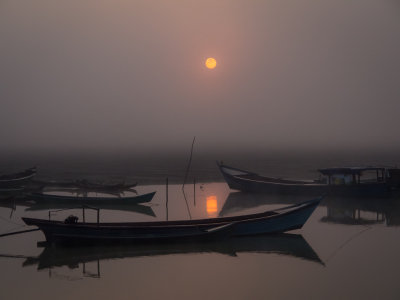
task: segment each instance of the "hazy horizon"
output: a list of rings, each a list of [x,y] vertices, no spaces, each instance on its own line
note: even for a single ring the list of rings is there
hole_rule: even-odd
[[[48,0],[33,1],[1,1],[0,6],[0,134],[2,153],[31,151],[38,152],[130,152],[141,153],[163,151],[188,153],[194,135],[199,152],[231,150],[237,151],[292,150],[359,149],[367,151],[400,149],[400,140],[398,136],[400,103],[400,4],[393,0],[377,1],[255,1],[80,1],[56,2]],[[204,59],[214,56],[219,64],[213,71],[204,68]]]

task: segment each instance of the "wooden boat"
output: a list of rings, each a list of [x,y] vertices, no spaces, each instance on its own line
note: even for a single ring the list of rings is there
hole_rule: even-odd
[[[102,192],[100,191],[109,192],[118,192],[125,191],[131,189],[137,185],[137,183],[133,183],[129,184],[125,183],[112,183],[112,184],[92,182],[85,179],[81,180],[68,181],[42,180],[37,179],[32,181],[32,186],[35,187],[48,188],[46,187],[66,188],[86,190],[95,191]]]
[[[151,201],[154,196],[156,192],[152,192],[145,194],[136,196],[128,197],[109,197],[83,196],[79,197],[73,196],[61,195],[38,193],[33,193],[28,196],[28,199],[33,200],[37,203],[67,203],[71,204],[73,203],[91,205],[111,203],[116,204],[133,204],[146,203]]]
[[[86,180],[76,180],[75,182],[77,186],[78,187],[82,189],[96,190],[115,191],[121,191],[130,189],[138,185],[137,184],[137,183],[128,184],[124,183],[119,183],[109,184],[93,182]]]
[[[153,217],[157,217],[151,206],[147,205],[142,205],[138,203],[128,204],[127,203],[121,204],[110,201],[106,203],[95,203],[96,208],[110,210],[117,210],[121,211],[132,212],[142,214]],[[28,207],[24,211],[33,211],[56,210],[62,210],[75,209],[80,208],[76,203],[72,203],[64,202],[60,203],[56,202],[34,203],[26,201],[23,205]]]
[[[359,196],[368,197],[389,196],[392,191],[393,185],[388,182],[388,175],[386,168],[375,167],[355,168],[336,168],[320,169],[319,171],[324,178],[310,181],[304,180],[295,180],[269,177],[261,176],[255,173],[235,168],[217,163],[222,174],[231,189],[247,192],[306,195],[312,196],[325,195],[346,196],[355,197]],[[367,172],[377,173],[375,180],[361,180],[361,176]]]
[[[271,211],[247,215],[218,218],[214,218],[195,220],[167,221],[145,222],[111,223],[100,223],[98,218],[98,223],[85,223],[71,222],[67,217],[66,221],[58,221],[28,218],[22,218],[27,225],[37,226],[44,234],[48,242],[123,242],[177,240],[214,238],[221,235],[228,236],[240,236],[262,234],[280,233],[301,228],[319,204],[321,198],[294,205]]]
[[[27,169],[21,172],[10,174],[0,175],[0,189],[10,189],[15,188],[22,187],[28,183],[36,174],[36,167],[32,167],[34,168]]]

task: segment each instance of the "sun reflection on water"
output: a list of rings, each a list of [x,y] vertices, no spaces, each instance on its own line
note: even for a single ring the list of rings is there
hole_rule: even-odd
[[[215,217],[217,216],[218,206],[217,202],[217,198],[215,195],[211,195],[206,198],[206,204],[207,214],[211,217]]]

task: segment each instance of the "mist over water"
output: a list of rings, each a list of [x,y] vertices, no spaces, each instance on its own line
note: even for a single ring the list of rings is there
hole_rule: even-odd
[[[305,1],[286,3],[279,1],[184,1],[81,1],[56,2],[48,0],[32,1],[4,1],[0,2],[0,102],[0,129],[1,151],[74,152],[157,152],[182,151],[196,135],[201,146],[209,150],[282,150],[312,149],[330,150],[400,149],[400,141],[398,137],[400,102],[400,59],[400,10],[396,1]],[[204,59],[210,56],[217,58],[218,67],[212,71],[204,68]]]
[[[187,0],[183,1],[71,0],[67,1],[39,0],[32,1],[2,0],[0,4],[0,174],[9,174],[37,165],[37,179],[68,181],[82,179],[104,183],[137,183],[137,194],[157,192],[151,202],[143,205],[112,205],[101,208],[101,222],[176,220],[210,218],[267,211],[306,200],[296,195],[254,195],[231,190],[223,180],[215,160],[272,177],[317,179],[319,168],[349,166],[400,166],[400,58],[400,6],[397,0],[311,0],[291,1]],[[87,248],[38,247],[45,237],[41,231],[0,237],[0,278],[2,299],[55,299],[133,299],[399,299],[400,203],[396,196],[390,199],[325,198],[302,229],[279,235],[217,240],[213,243],[137,245]],[[0,235],[25,228],[21,217],[50,218],[50,210],[57,210],[51,218],[63,220],[72,213],[81,216],[82,209],[65,210],[57,202],[42,206],[26,196],[13,198],[6,194],[0,202]],[[182,189],[194,135],[196,139],[186,187]],[[203,65],[207,57],[215,57],[218,66],[210,71]],[[44,189],[49,193],[79,194],[79,190],[59,191]],[[85,216],[94,220],[96,212]]]
[[[140,185],[153,184],[164,184],[167,177],[170,183],[182,184],[184,179],[190,156],[190,145],[186,145],[187,151],[153,152],[146,153],[134,152],[73,152],[67,153],[59,151],[50,153],[20,152],[3,156],[0,160],[2,174],[22,170],[32,166],[38,166],[38,177],[43,179],[66,180],[86,179],[103,182],[136,182]],[[188,181],[207,182],[224,181],[215,161],[222,161],[226,164],[273,177],[307,179],[315,179],[319,177],[318,169],[329,167],[358,166],[400,166],[400,152],[394,151],[304,151],[289,149],[285,151],[235,151],[231,150],[221,151],[204,151],[195,145],[188,175]]]

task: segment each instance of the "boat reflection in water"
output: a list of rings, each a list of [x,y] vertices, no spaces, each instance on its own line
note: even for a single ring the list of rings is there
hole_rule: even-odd
[[[49,269],[66,266],[72,269],[78,268],[80,264],[83,264],[84,276],[86,273],[84,263],[97,262],[98,266],[98,274],[93,277],[100,276],[100,261],[106,260],[143,257],[150,257],[180,254],[195,254],[214,253],[228,255],[234,257],[241,253],[252,253],[285,255],[317,263],[323,265],[323,263],[317,254],[302,236],[297,234],[278,234],[276,235],[268,235],[228,238],[217,241],[171,243],[162,243],[127,245],[113,245],[77,247],[46,247],[40,255],[36,257],[26,257],[23,263],[23,267],[37,265],[37,270]]]
[[[399,199],[376,198],[366,199],[342,198],[327,198],[321,205],[327,207],[326,214],[321,220],[321,222],[349,225],[365,225],[384,224],[387,226],[396,226],[400,225],[400,206]]]
[[[267,205],[296,204],[310,200],[310,197],[305,196],[301,197],[300,196],[276,195],[269,195],[253,193],[237,192],[231,192],[228,196],[224,204],[219,213],[219,217],[235,214],[240,214],[244,210],[249,209],[256,208],[260,206]]]
[[[326,207],[326,215],[320,219],[321,222],[328,223],[333,223],[347,225],[365,225],[384,224],[387,226],[396,226],[400,225],[400,199],[392,198],[361,198],[339,197],[328,197],[324,198],[319,207]],[[281,195],[273,195],[253,194],[241,192],[234,192],[229,194],[219,214],[221,216],[240,213],[244,209],[256,208],[263,205],[270,205],[295,204],[307,200],[307,198],[295,196]]]

